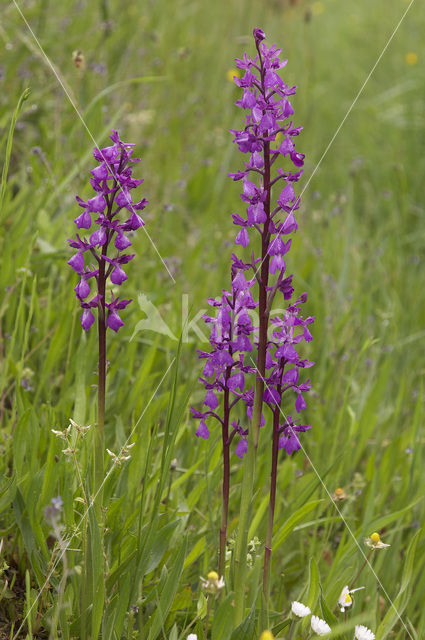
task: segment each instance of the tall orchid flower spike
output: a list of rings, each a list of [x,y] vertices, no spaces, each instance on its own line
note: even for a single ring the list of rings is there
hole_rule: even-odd
[[[252,58],[245,53],[242,59],[236,59],[236,65],[245,75],[233,79],[243,93],[236,105],[246,111],[243,129],[233,130],[234,142],[247,158],[242,168],[230,174],[234,181],[240,181],[242,186],[241,199],[245,207],[243,214],[233,213],[233,222],[239,228],[235,241],[243,250],[249,246],[252,253],[249,259],[239,261],[240,266],[253,274],[258,286],[258,330],[255,355],[252,360],[256,375],[254,395],[249,415],[251,422],[248,433],[236,554],[236,621],[241,623],[246,579],[246,549],[250,507],[254,485],[256,454],[261,426],[265,421],[263,405],[269,406],[272,416],[272,466],[270,492],[269,523],[265,545],[265,558],[263,574],[263,592],[267,599],[270,566],[278,455],[282,448],[290,455],[301,448],[300,434],[310,429],[310,425],[297,424],[290,418],[281,419],[283,398],[294,401],[294,407],[297,414],[306,408],[305,394],[312,387],[309,380],[301,380],[300,372],[314,364],[300,355],[298,351],[300,343],[313,340],[309,328],[315,318],[301,316],[301,306],[308,300],[305,292],[294,302],[290,302],[293,294],[292,275],[287,273],[286,260],[292,244],[291,235],[297,231],[298,225],[295,214],[301,204],[296,192],[296,184],[302,176],[305,155],[296,150],[296,140],[303,128],[293,124],[294,110],[289,99],[295,94],[296,88],[285,83],[279,74],[288,62],[280,58],[281,51],[276,46],[266,47],[264,31],[256,27],[253,33],[257,56]],[[278,293],[288,305],[282,316],[271,319],[273,304]],[[257,259],[256,252],[257,244],[260,250]]]
[[[224,291],[220,299],[208,301],[216,310],[216,315],[204,319],[211,324],[210,350],[199,353],[206,362],[201,380],[206,392],[203,410],[192,410],[199,423],[196,433],[198,437],[208,439],[212,420],[221,423],[223,454],[223,504],[220,544],[219,570],[223,573],[226,541],[229,487],[230,443],[236,437],[235,455],[245,460],[238,533],[235,549],[235,623],[240,624],[243,618],[246,580],[249,515],[255,480],[255,466],[260,428],[266,424],[263,405],[271,410],[272,418],[272,467],[270,493],[269,524],[266,538],[263,589],[267,598],[276,487],[278,453],[283,448],[289,456],[301,448],[300,436],[312,427],[288,416],[281,419],[283,397],[294,403],[296,415],[306,408],[305,394],[311,389],[311,381],[301,379],[303,370],[315,364],[298,353],[300,343],[313,340],[309,328],[315,318],[302,316],[301,307],[307,300],[306,292],[291,302],[293,292],[292,275],[287,273],[286,257],[291,247],[291,236],[298,228],[295,213],[301,202],[294,189],[302,174],[304,155],[295,149],[295,140],[303,129],[293,124],[292,116],[294,112],[289,99],[297,89],[286,84],[278,73],[286,64],[276,46],[266,47],[264,31],[257,28],[253,33],[257,54],[253,59],[246,54],[235,62],[241,73],[234,76],[234,82],[243,92],[236,105],[246,111],[243,129],[231,131],[236,145],[247,158],[242,168],[228,175],[241,185],[241,196],[244,212],[231,215],[238,230],[234,242],[244,254],[243,258],[232,254],[231,291]],[[273,302],[279,294],[287,306],[282,315],[271,320]],[[258,315],[258,326],[253,326],[249,314],[255,308]],[[238,404],[237,419],[233,415],[234,408]],[[245,404],[245,416],[239,409]],[[252,255],[246,256],[248,245]]]

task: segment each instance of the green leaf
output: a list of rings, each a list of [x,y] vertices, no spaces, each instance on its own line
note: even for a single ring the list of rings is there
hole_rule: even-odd
[[[407,552],[403,574],[399,591],[392,604],[387,612],[376,633],[376,640],[383,640],[388,637],[392,629],[396,623],[405,624],[401,617],[408,602],[409,596],[414,586],[414,581],[411,580],[413,574],[416,549],[418,541],[423,532],[422,527],[415,535],[411,541]]]
[[[207,612],[207,600],[205,595],[201,590],[197,603],[197,615],[202,621],[205,617]]]
[[[212,640],[228,640],[232,631],[234,614],[234,607],[232,603],[234,599],[234,595],[231,591],[227,596],[218,606],[214,614],[211,633]]]
[[[160,529],[157,530],[155,536],[150,552],[149,558],[146,566],[144,572],[145,575],[154,570],[159,564],[168,548],[169,548],[171,539],[179,522],[180,521],[176,520],[167,524]]]
[[[155,640],[165,625],[166,618],[170,609],[178,588],[180,576],[183,569],[184,560],[187,543],[186,538],[181,545],[173,558],[174,564],[165,583],[157,603],[157,607],[151,622],[148,640]]]
[[[324,599],[322,591],[320,591],[320,604],[322,613],[324,620],[328,623],[331,628],[338,623],[338,621],[336,617],[331,610]]]
[[[301,507],[289,517],[282,528],[280,529],[273,542],[273,551],[277,550],[291,533],[298,524],[300,522],[312,511],[320,504],[325,501],[322,499],[318,499],[310,502]]]
[[[256,640],[255,623],[255,602],[254,602],[248,615],[242,622],[233,632],[229,640]]]
[[[185,559],[184,568],[185,570],[189,566],[193,564],[197,558],[201,555],[205,548],[206,544],[206,540],[205,535],[197,541],[188,555]]]
[[[91,636],[93,640],[98,638],[104,611],[105,583],[104,576],[103,547],[100,529],[96,520],[95,512],[93,507],[88,509],[88,534],[87,547],[86,570],[89,577],[89,587],[87,594],[92,605],[91,616]]]
[[[16,124],[23,102],[27,100],[30,94],[30,89],[28,88],[23,91],[20,97],[12,117],[7,140],[5,158],[3,166],[0,184],[0,221],[2,217],[4,199],[6,188],[8,172],[13,142],[13,137]]]

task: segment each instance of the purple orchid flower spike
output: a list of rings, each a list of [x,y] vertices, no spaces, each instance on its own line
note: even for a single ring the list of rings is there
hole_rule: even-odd
[[[293,402],[297,414],[307,407],[304,395],[311,387],[310,381],[301,379],[300,371],[315,364],[301,357],[298,351],[301,342],[310,342],[312,338],[309,327],[315,318],[301,316],[300,307],[307,299],[306,293],[291,303],[294,291],[292,274],[287,274],[287,258],[292,242],[291,236],[299,227],[294,213],[300,208],[300,198],[296,192],[296,185],[303,173],[304,155],[296,149],[296,142],[302,128],[293,124],[294,110],[290,101],[297,88],[285,83],[279,74],[288,62],[280,58],[281,51],[275,46],[265,46],[266,35],[262,29],[256,28],[253,33],[257,53],[253,59],[246,52],[235,64],[245,75],[233,79],[243,94],[235,104],[246,111],[243,129],[231,131],[238,149],[247,156],[243,167],[228,175],[242,186],[241,199],[245,211],[232,214],[233,223],[238,229],[234,243],[244,252],[250,251],[250,257],[232,255],[231,277],[232,285],[230,293],[224,291],[220,300],[208,300],[217,313],[214,317],[206,316],[205,321],[211,324],[210,351],[199,353],[205,361],[202,382],[206,391],[203,412],[193,410],[193,416],[200,420],[196,435],[206,440],[210,435],[210,424],[213,419],[221,423],[224,464],[223,487],[223,513],[220,537],[220,572],[224,568],[223,560],[227,521],[229,472],[229,443],[236,438],[235,455],[244,460],[244,475],[235,563],[235,601],[236,623],[241,624],[243,617],[246,580],[246,560],[249,513],[254,487],[255,461],[260,429],[272,425],[272,464],[269,514],[263,578],[263,594],[268,598],[268,581],[276,488],[278,453],[282,448],[289,456],[301,448],[300,434],[310,429],[310,425],[295,425],[290,417],[286,418],[282,409],[282,403]],[[279,293],[288,305],[281,316],[272,315],[273,303]],[[244,419],[238,418],[230,423],[230,413],[237,404],[244,406]],[[256,310],[258,321],[253,326],[250,312]],[[272,420],[263,412],[263,407],[270,409]],[[258,284],[258,304],[254,293]]]
[[[235,455],[241,458],[246,450],[246,440],[247,428],[242,429],[237,422],[230,423],[231,412],[240,400],[245,401],[246,376],[248,369],[244,362],[254,347],[254,327],[251,320],[250,312],[256,308],[257,304],[253,299],[251,292],[254,281],[247,281],[242,268],[233,265],[232,270],[231,292],[223,290],[221,298],[208,300],[216,315],[204,315],[205,322],[210,325],[210,351],[198,351],[199,357],[204,360],[203,377],[199,378],[206,391],[203,412],[192,408],[192,416],[200,421],[195,434],[200,438],[208,439],[210,435],[209,425],[213,419],[221,425],[223,456],[223,507],[220,534],[219,571],[223,576],[226,548],[228,507],[230,484],[230,446],[236,435],[238,440],[235,450]]]
[[[80,278],[74,290],[82,310],[81,327],[88,332],[95,322],[95,312],[97,308],[99,357],[98,366],[98,412],[94,443],[94,494],[97,498],[95,510],[99,523],[102,515],[102,490],[104,475],[104,433],[106,378],[106,332],[108,328],[116,333],[124,324],[119,314],[132,300],[121,300],[114,295],[113,288],[121,286],[128,278],[124,267],[135,255],[124,252],[131,246],[130,234],[145,224],[138,213],[148,204],[146,200],[132,201],[131,191],[139,186],[144,180],[132,178],[132,164],[140,160],[132,157],[134,144],[123,142],[115,129],[110,137],[113,144],[101,149],[94,149],[93,155],[98,164],[91,172],[90,184],[95,194],[86,201],[77,196],[76,200],[82,211],[74,220],[80,235],[67,241],[76,252],[67,262]],[[81,236],[86,230],[88,236]],[[107,286],[109,280],[111,292]]]
[[[113,297],[110,304],[106,300],[106,286],[108,279],[114,286],[121,286],[128,277],[123,267],[135,256],[124,253],[132,244],[128,234],[134,231],[145,224],[137,212],[143,210],[148,203],[146,199],[133,202],[130,192],[144,182],[142,179],[133,179],[132,174],[132,164],[140,161],[136,158],[132,158],[134,144],[123,142],[114,129],[111,136],[113,145],[100,149],[95,149],[93,155],[99,164],[91,172],[90,183],[96,195],[86,201],[76,195],[76,199],[83,212],[73,220],[79,230],[91,230],[89,237],[82,238],[77,234],[76,239],[69,240],[70,246],[78,250],[67,262],[81,278],[74,290],[83,310],[80,323],[87,332],[95,321],[91,308],[98,306],[105,318],[105,309],[109,310],[105,325],[116,332],[123,324],[116,310],[114,306]],[[90,279],[96,282],[97,296],[90,302],[84,301],[91,294]],[[110,256],[107,255],[110,248],[115,254]]]
[[[258,283],[258,326],[256,330],[256,359],[251,362],[255,371],[255,391],[246,408],[252,418],[248,431],[238,539],[236,547],[236,568],[235,581],[237,622],[241,621],[244,604],[247,532],[249,527],[249,506],[252,495],[256,453],[261,425],[270,422],[263,412],[263,405],[270,409],[272,417],[272,462],[269,523],[266,541],[263,580],[264,596],[268,598],[268,582],[276,485],[278,453],[283,448],[289,456],[300,448],[299,436],[305,430],[286,423],[281,404],[294,400],[297,414],[306,408],[305,394],[311,387],[310,381],[300,381],[300,370],[313,365],[298,354],[301,341],[308,342],[312,339],[309,326],[315,318],[301,318],[300,307],[307,299],[306,294],[291,304],[293,292],[293,276],[287,273],[287,256],[291,248],[291,235],[297,231],[298,225],[295,215],[300,206],[300,198],[296,192],[296,184],[302,176],[305,156],[296,147],[302,127],[293,125],[294,110],[291,103],[296,87],[288,85],[279,74],[288,62],[280,57],[281,51],[274,45],[268,48],[264,31],[257,27],[253,32],[256,54],[253,58],[246,53],[235,62],[244,75],[233,79],[243,94],[235,104],[246,112],[243,129],[231,131],[238,149],[247,156],[244,167],[229,174],[234,181],[240,181],[242,185],[241,199],[246,211],[232,214],[233,222],[239,229],[235,241],[242,249],[248,247],[254,250],[250,260],[244,263]],[[280,293],[288,305],[281,318],[272,314],[274,299]],[[261,247],[260,255],[255,257],[255,246]],[[282,432],[282,417],[286,426]]]

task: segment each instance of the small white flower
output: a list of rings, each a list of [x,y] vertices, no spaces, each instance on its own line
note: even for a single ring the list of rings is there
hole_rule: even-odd
[[[68,426],[65,430],[62,431],[51,429],[51,432],[56,436],[61,438],[66,441],[67,440],[70,433],[71,427],[72,426]]]
[[[198,640],[197,635],[197,634],[192,633],[187,636],[187,640]]]
[[[204,579],[201,575],[201,585],[204,590],[211,594],[215,595],[224,588],[225,585],[224,578],[218,576],[217,572],[213,571],[210,571],[207,576],[207,579]]]
[[[351,598],[351,594],[357,591],[366,588],[364,587],[360,587],[355,589],[349,590],[348,585],[344,586],[344,587],[338,600],[338,604],[341,612],[344,612],[346,608],[351,607],[353,603],[353,599]]]
[[[296,601],[293,601],[291,605],[291,609],[292,613],[301,618],[307,616],[311,614],[311,610],[306,606],[300,602]]]
[[[311,619],[311,629],[318,635],[323,636],[328,634],[332,631],[331,630],[330,626],[322,619],[321,619],[317,616],[313,615]]]
[[[106,449],[106,450],[108,454],[113,460],[113,464],[119,466],[124,462],[130,459],[131,457],[129,454],[129,450],[133,447],[135,443],[132,443],[132,444],[124,446],[121,450],[117,455],[112,451],[108,449]]]
[[[381,549],[389,547],[391,545],[382,542],[379,533],[374,532],[376,533],[372,533],[369,537],[365,539],[365,544],[368,546],[373,549]]]
[[[70,418],[69,420],[70,424],[69,428],[72,426],[79,434],[84,435],[91,427],[91,425],[86,426],[82,426],[78,425],[75,421]]]
[[[374,640],[375,638],[375,634],[369,629],[366,626],[362,625],[356,625],[355,628],[355,639],[358,640]]]

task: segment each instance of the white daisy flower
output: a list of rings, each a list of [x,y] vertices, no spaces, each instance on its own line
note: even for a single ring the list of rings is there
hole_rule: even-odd
[[[362,625],[356,625],[355,628],[355,639],[358,640],[374,640],[375,638],[375,634],[369,629],[366,626]]]
[[[389,547],[391,545],[382,542],[379,533],[375,532],[365,539],[365,544],[371,548],[374,549],[381,549]]]
[[[291,605],[291,609],[292,613],[301,618],[302,618],[311,614],[311,610],[306,606],[300,602],[296,601],[293,601]]]
[[[361,587],[354,589],[350,590],[348,585],[344,586],[344,587],[338,600],[338,605],[342,613],[347,608],[351,607],[353,603],[353,598],[352,600],[351,594],[357,591],[365,588],[366,587]]]
[[[321,619],[317,616],[313,615],[311,619],[311,627],[312,631],[316,633],[318,635],[323,636],[328,634],[332,631],[331,630],[330,626],[322,619]]]

